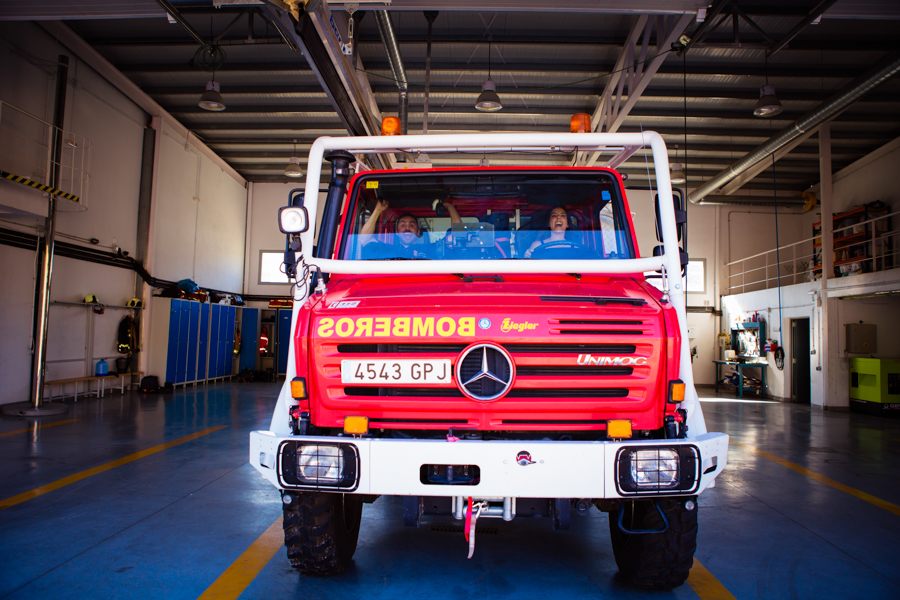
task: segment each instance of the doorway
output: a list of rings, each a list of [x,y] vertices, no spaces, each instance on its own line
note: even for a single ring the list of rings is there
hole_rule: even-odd
[[[810,404],[811,388],[810,361],[810,318],[805,318],[791,319],[791,400],[796,403],[803,404]]]

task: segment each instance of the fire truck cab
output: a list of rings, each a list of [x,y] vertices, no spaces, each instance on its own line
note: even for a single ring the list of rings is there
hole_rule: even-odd
[[[288,236],[285,267],[296,284],[288,372],[268,430],[250,433],[250,463],[283,494],[285,544],[291,564],[303,573],[332,574],[343,571],[355,552],[363,505],[382,496],[403,496],[402,522],[411,527],[434,515],[449,515],[463,523],[471,559],[478,519],[545,515],[556,529],[565,529],[593,507],[609,514],[612,545],[621,577],[639,587],[669,589],[686,581],[696,544],[698,497],[726,467],[728,436],[707,431],[694,385],[688,352],[679,228],[685,226],[673,202],[665,145],[657,133],[635,134],[523,134],[319,138],[311,149],[304,201],[280,210],[281,230]],[[360,156],[377,153],[499,152],[608,152],[607,168],[508,166],[378,170],[350,169]],[[656,172],[657,227],[662,243],[649,257],[640,254],[623,181],[614,166],[642,146],[651,148]],[[332,162],[332,177],[317,237],[308,217],[318,213],[321,160]]]

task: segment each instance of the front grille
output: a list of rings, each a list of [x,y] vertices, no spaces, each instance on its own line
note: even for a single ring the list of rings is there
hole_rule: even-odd
[[[631,376],[634,370],[630,367],[602,366],[519,366],[517,369],[517,376],[624,376]]]
[[[415,397],[444,397],[461,398],[465,396],[456,388],[423,388],[363,387],[345,387],[344,391],[347,396],[373,397],[386,396]]]
[[[427,419],[405,418],[374,418],[369,421],[370,425],[385,424],[395,424],[399,423],[410,424],[433,424],[456,425],[466,425],[470,423],[466,418],[454,419]]]
[[[467,346],[467,344],[429,344],[424,343],[420,344],[340,344],[336,347],[339,353],[387,353],[410,354],[447,353],[457,354],[463,351]]]
[[[584,353],[593,354],[610,354],[614,355],[633,354],[636,352],[636,346],[629,344],[566,344],[508,344],[503,346],[506,350],[514,354],[580,354]]]
[[[551,398],[555,397],[576,398],[622,398],[628,396],[628,390],[623,388],[567,388],[545,389],[514,389],[505,397],[510,398]]]
[[[602,330],[580,329],[560,329],[557,333],[565,335],[643,335],[643,331],[639,330]]]
[[[588,303],[603,306],[610,304],[621,304],[637,306],[642,306],[647,303],[641,298],[621,297],[603,297],[581,296],[541,296],[539,300],[547,302],[561,302]]]
[[[548,419],[507,419],[500,422],[505,425],[605,425],[607,420],[570,420]]]
[[[507,351],[513,354],[609,354],[613,355],[634,354],[637,346],[630,344],[573,344],[563,343],[557,344],[539,343],[537,344],[508,344],[502,345]],[[364,344],[337,344],[337,352],[345,354],[377,354],[382,353],[397,354],[460,353],[468,346],[464,344]]]
[[[557,322],[562,325],[642,325],[644,321],[634,320],[599,320],[577,319],[561,319]]]
[[[627,397],[629,391],[624,388],[570,388],[536,389],[512,389],[504,398],[620,398]],[[465,397],[457,388],[419,388],[405,387],[401,388],[383,387],[345,387],[344,391],[346,396],[369,397],[389,396],[396,397],[444,397],[461,398]]]

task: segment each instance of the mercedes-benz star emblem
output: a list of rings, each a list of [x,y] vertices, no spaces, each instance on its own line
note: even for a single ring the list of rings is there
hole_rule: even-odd
[[[510,355],[502,348],[493,344],[477,344],[468,348],[461,354],[457,364],[457,383],[462,392],[467,396],[475,400],[486,401],[496,400],[508,392],[513,382],[514,376],[514,366]]]

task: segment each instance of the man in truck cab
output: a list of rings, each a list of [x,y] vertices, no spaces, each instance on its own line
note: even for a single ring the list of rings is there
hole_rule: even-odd
[[[402,214],[394,222],[394,246],[377,242],[375,233],[382,214],[390,207],[386,200],[380,199],[360,231],[361,243],[364,247],[368,246],[364,252],[367,258],[434,258],[438,251],[438,242],[430,243],[425,241],[416,216],[408,212]],[[451,224],[462,222],[458,211],[450,201],[446,200],[442,202],[450,217]],[[374,241],[378,245],[371,246]]]

